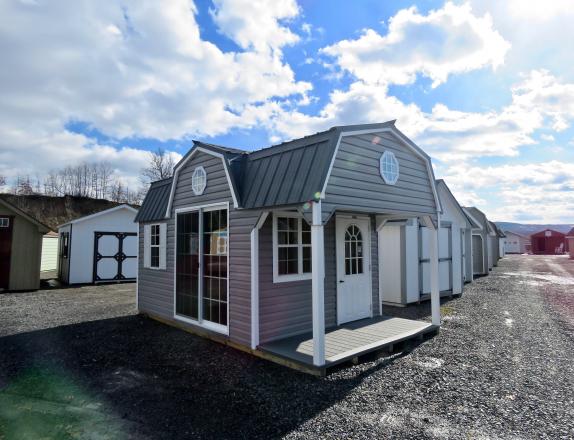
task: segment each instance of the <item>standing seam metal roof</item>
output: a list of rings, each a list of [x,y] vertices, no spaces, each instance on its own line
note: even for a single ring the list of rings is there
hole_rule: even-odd
[[[136,222],[144,222],[164,219],[171,189],[172,177],[152,183],[143,203],[134,220]]]

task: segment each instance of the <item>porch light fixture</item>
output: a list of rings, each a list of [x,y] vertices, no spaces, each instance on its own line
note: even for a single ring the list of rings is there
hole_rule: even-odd
[[[398,180],[399,176],[399,164],[393,152],[389,151],[385,151],[380,159],[380,173],[385,183],[391,185],[395,185]]]
[[[206,187],[207,179],[205,170],[202,166],[198,166],[194,171],[192,175],[192,190],[196,196],[202,195]]]

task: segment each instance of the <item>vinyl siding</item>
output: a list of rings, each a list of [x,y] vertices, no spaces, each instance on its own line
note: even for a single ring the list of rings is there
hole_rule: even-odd
[[[152,313],[168,319],[173,319],[174,301],[175,231],[175,209],[185,208],[209,204],[229,202],[229,334],[229,340],[249,346],[251,334],[250,305],[251,292],[250,269],[250,233],[261,212],[255,210],[245,211],[234,209],[231,193],[221,159],[199,151],[184,166],[180,171],[174,195],[171,217],[167,222],[166,270],[147,269],[143,267],[143,258],[139,260],[138,299],[139,311]],[[200,165],[204,167],[207,175],[207,184],[203,194],[196,197],[191,188],[191,177],[195,168]],[[140,224],[140,255],[143,255],[143,224]]]
[[[42,240],[43,234],[39,232],[37,226],[15,212],[4,206],[0,206],[0,215],[14,216],[12,228],[12,244],[10,260],[9,285],[9,290],[34,290],[39,288],[40,282],[40,271]]]
[[[261,343],[293,335],[312,331],[312,291],[311,280],[306,280],[273,284],[272,216],[269,216],[260,231],[259,251],[260,259],[260,337]],[[337,326],[337,278],[336,255],[336,219],[333,215],[324,227],[325,261],[325,327]],[[376,317],[379,313],[378,296],[378,251],[377,236],[374,217],[371,217],[371,257],[373,313]]]
[[[336,209],[372,213],[393,213],[409,215],[436,215],[436,210],[432,187],[426,166],[426,162],[387,131],[375,134],[347,136],[342,138],[326,189],[326,196],[323,204],[324,218]],[[382,154],[386,150],[394,152],[400,167],[399,179],[395,185],[386,185],[379,172],[379,161]]]

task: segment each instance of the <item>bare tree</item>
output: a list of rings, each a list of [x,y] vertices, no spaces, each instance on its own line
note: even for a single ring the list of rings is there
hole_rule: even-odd
[[[0,176],[0,191],[2,191],[2,188],[7,185],[7,180],[5,176],[1,175]]]
[[[155,152],[150,152],[149,159],[149,166],[141,170],[141,180],[146,185],[154,181],[164,179],[172,176],[175,163],[173,156],[162,148],[158,148]]]

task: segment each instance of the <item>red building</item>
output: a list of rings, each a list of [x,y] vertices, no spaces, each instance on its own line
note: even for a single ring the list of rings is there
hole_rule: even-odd
[[[531,235],[532,254],[544,254],[546,255],[561,254],[568,252],[568,242],[566,239],[566,235],[557,231],[549,229],[547,229]]]

